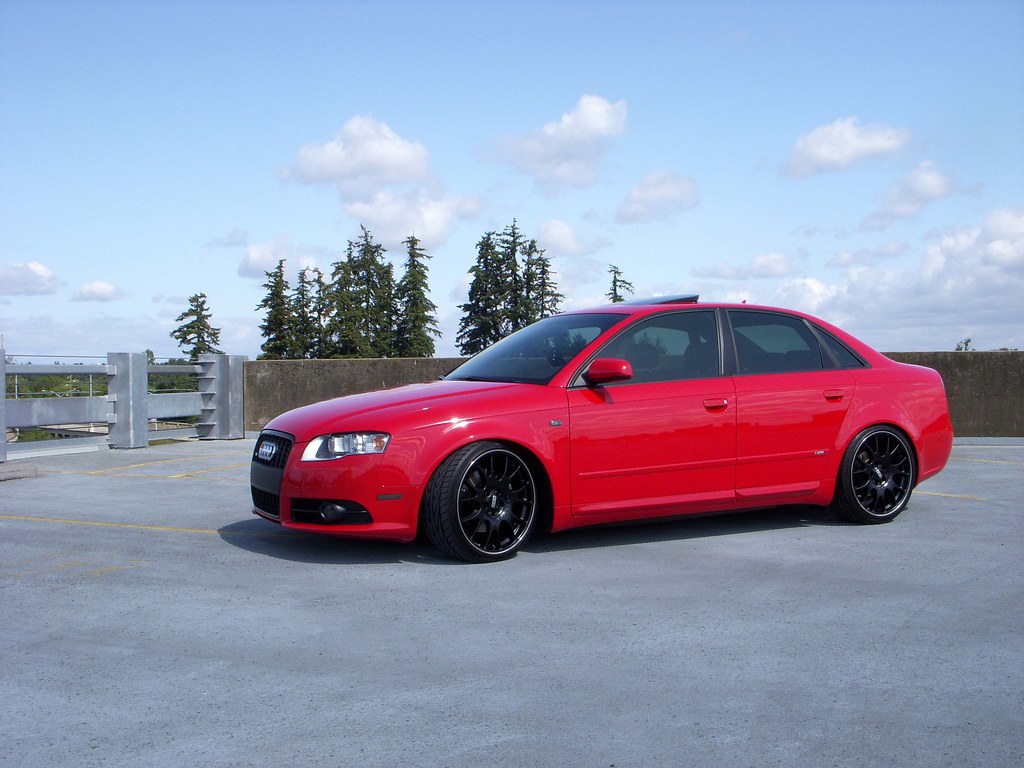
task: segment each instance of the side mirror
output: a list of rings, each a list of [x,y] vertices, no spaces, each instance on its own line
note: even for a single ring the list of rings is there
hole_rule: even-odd
[[[592,362],[589,368],[583,377],[588,386],[598,386],[628,380],[634,376],[631,364],[625,360],[613,358],[598,358]]]

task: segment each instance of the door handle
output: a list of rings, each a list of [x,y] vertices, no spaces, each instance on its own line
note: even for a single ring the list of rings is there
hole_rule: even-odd
[[[823,393],[826,400],[830,402],[840,402],[845,396],[845,391],[841,389],[826,389]]]
[[[728,400],[725,398],[714,398],[712,399],[705,399],[703,403],[705,408],[710,411],[723,410],[728,406]]]

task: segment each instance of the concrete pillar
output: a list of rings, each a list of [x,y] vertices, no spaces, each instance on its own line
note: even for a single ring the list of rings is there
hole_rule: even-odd
[[[143,353],[108,353],[107,359],[108,371],[108,399],[112,412],[108,414],[110,448],[140,448],[148,446],[148,384],[147,355]]]
[[[199,377],[199,390],[202,400],[202,410],[197,430],[201,439],[240,439],[244,437],[243,400],[244,370],[245,356],[227,355],[200,355],[199,362],[203,369]]]
[[[5,350],[0,345],[0,463],[5,462],[7,458],[6,427],[7,423],[6,416],[6,361]]]

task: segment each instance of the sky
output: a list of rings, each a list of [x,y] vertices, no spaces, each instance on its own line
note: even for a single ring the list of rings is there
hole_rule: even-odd
[[[289,280],[312,265],[328,274],[364,225],[402,274],[403,240],[413,233],[429,253],[431,299],[438,305],[438,356],[456,355],[455,338],[479,239],[514,222],[550,256],[567,310],[603,304],[614,264],[641,297],[696,292],[706,301],[745,301],[804,310],[842,327],[881,351],[951,351],[966,337],[978,349],[1024,348],[1024,0],[756,1],[578,0],[512,2],[244,0],[112,1],[0,0],[0,332],[7,355],[65,357],[151,349],[160,359],[182,354],[170,333],[192,294],[205,293],[225,352],[257,357],[266,273],[284,258]]]

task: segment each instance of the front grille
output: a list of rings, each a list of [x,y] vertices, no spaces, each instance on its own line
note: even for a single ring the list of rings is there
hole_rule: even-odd
[[[255,508],[261,514],[272,519],[280,521],[281,513],[281,490],[284,472],[293,444],[293,439],[289,434],[266,431],[259,436],[254,449],[250,471],[250,480],[252,500]]]
[[[280,496],[276,494],[254,487],[251,487],[252,500],[255,507],[263,513],[276,519],[280,519]]]
[[[284,469],[292,447],[292,440],[285,436],[280,434],[264,432],[258,440],[255,447],[252,460],[257,463],[277,469]]]

